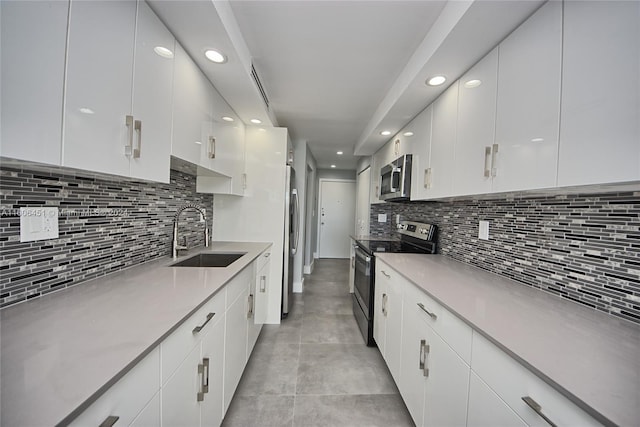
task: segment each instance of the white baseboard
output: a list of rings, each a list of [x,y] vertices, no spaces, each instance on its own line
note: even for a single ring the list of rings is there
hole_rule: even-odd
[[[304,279],[303,277],[301,281],[294,281],[293,286],[293,292],[296,293],[301,293],[303,292],[304,284]]]
[[[310,265],[305,265],[303,268],[303,274],[312,274],[314,267],[315,260],[312,260]]]

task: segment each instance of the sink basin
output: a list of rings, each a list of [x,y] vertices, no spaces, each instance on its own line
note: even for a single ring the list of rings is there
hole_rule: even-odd
[[[227,267],[247,253],[203,253],[195,255],[171,265],[171,267]]]

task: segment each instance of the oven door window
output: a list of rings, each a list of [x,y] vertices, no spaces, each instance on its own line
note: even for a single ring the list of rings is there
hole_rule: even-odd
[[[356,249],[355,265],[354,286],[355,295],[368,317],[368,309],[370,301],[370,297],[372,280],[372,268],[371,258],[361,251]]]

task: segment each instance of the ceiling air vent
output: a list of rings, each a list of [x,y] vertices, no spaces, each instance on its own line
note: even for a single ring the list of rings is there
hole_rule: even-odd
[[[251,76],[253,79],[258,89],[267,108],[268,110],[269,106],[269,101],[263,86],[258,75],[256,70],[253,64],[251,66]]]

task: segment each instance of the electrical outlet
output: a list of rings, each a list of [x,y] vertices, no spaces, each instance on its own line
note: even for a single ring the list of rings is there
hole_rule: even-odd
[[[481,221],[483,220],[479,221],[479,227],[478,238],[481,240],[489,240],[489,222],[487,221]]]
[[[400,214],[396,214],[395,219],[396,224],[399,223],[400,223]]]
[[[386,223],[387,221],[387,214],[378,214],[378,222],[381,223]]]
[[[59,213],[57,207],[20,207],[20,242],[26,242],[51,239],[59,238],[58,219]]]

